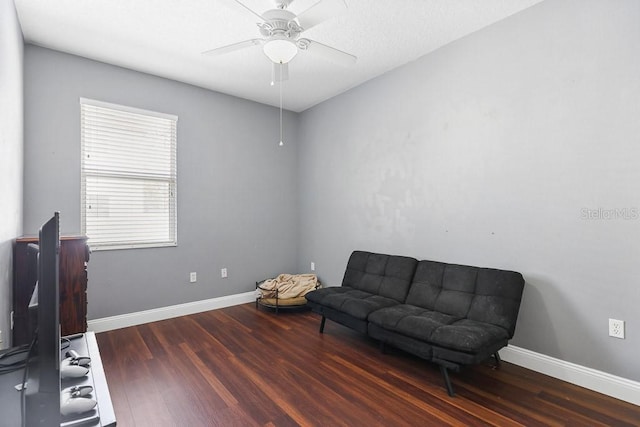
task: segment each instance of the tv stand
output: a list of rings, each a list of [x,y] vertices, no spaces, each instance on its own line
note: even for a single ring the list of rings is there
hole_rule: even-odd
[[[93,331],[72,336],[67,348],[63,337],[61,360],[68,350],[74,350],[82,356],[89,356],[91,360],[91,368],[89,373],[86,377],[61,380],[61,388],[65,388],[77,385],[91,385],[93,389],[92,398],[97,401],[96,409],[86,413],[60,418],[61,427],[80,425],[90,427],[116,427],[116,419],[96,339]],[[15,386],[21,384],[24,370],[20,369],[11,373],[0,375],[0,425],[15,426],[21,425],[21,412],[20,393]]]
[[[65,389],[69,387],[76,386],[89,385],[93,387],[92,398],[98,402],[94,410],[81,414],[66,416],[61,419],[61,427],[69,427],[77,425],[90,426],[115,427],[116,420],[106,379],[95,335],[93,332],[87,332],[83,334],[77,334],[67,337],[62,337],[62,354],[61,359],[64,359],[64,355],[67,351],[72,350],[76,351],[80,356],[87,356],[91,358],[90,370],[87,376],[78,378],[66,378],[61,380],[61,388]],[[65,339],[69,341],[69,345],[67,348]]]

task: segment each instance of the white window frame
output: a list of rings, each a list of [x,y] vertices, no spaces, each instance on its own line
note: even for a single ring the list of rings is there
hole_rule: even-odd
[[[81,230],[88,238],[92,250],[106,250],[177,246],[177,116],[84,98],[80,98],[81,128]]]

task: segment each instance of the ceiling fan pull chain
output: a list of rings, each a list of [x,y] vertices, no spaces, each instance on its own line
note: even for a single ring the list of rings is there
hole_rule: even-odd
[[[283,125],[282,112],[283,104],[282,89],[283,83],[282,79],[280,79],[279,86],[279,101],[280,111],[279,109],[280,117],[280,139],[279,146],[281,147],[284,145],[283,140]],[[280,76],[282,76],[283,63],[281,61],[280,64]]]

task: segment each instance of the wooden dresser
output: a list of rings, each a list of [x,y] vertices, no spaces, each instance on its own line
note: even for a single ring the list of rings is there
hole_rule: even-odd
[[[87,331],[86,315],[87,309],[87,299],[86,295],[87,283],[87,274],[86,267],[89,260],[90,251],[85,236],[60,236],[59,270],[60,312],[61,335],[64,336]],[[29,322],[28,307],[37,276],[36,272],[28,271],[28,244],[33,243],[38,244],[38,237],[21,237],[16,240],[14,250],[13,313],[14,324],[13,333],[13,346],[28,344],[31,335]]]

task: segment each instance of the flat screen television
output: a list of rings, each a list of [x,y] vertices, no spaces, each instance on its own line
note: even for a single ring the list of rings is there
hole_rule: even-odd
[[[59,213],[57,213],[40,228],[38,246],[30,250],[37,249],[37,257],[32,255],[29,268],[37,271],[37,281],[30,305],[30,315],[34,337],[32,345],[31,356],[27,364],[23,414],[23,425],[28,427],[37,426],[52,426],[60,424],[60,395],[61,391],[60,368],[59,284],[59,252],[60,248],[59,231]]]

